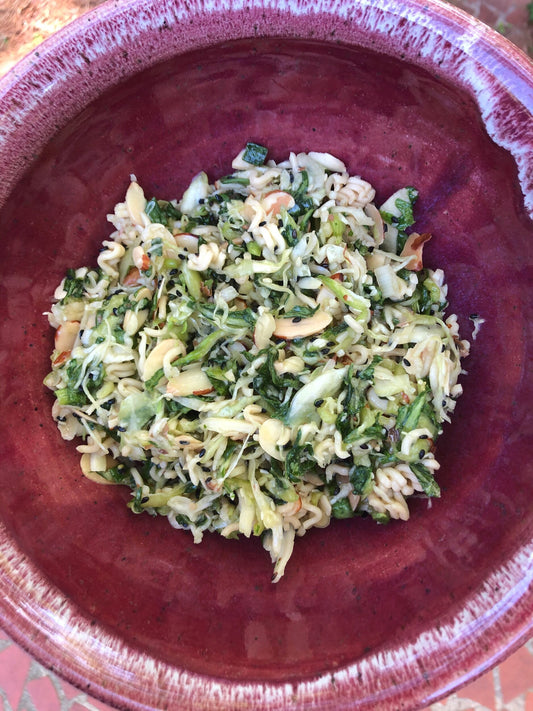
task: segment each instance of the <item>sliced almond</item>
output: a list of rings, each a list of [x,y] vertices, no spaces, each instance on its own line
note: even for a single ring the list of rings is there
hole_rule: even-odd
[[[287,427],[279,420],[271,418],[265,421],[259,428],[258,435],[258,441],[261,448],[272,457],[281,461],[285,457],[280,453],[280,448],[289,442],[291,434],[291,429]]]
[[[54,341],[55,349],[61,353],[67,351],[71,350],[75,342],[79,332],[80,325],[80,321],[67,321],[61,324],[56,331]]]
[[[242,435],[251,435],[257,430],[258,426],[257,424],[248,422],[244,420],[240,420],[232,418],[218,417],[212,416],[214,417],[207,417],[203,423],[206,429],[226,436],[227,437],[239,437]]]
[[[131,219],[133,223],[142,227],[144,223],[142,215],[146,206],[146,200],[142,188],[135,182],[131,182],[126,193],[126,205]]]
[[[163,361],[168,352],[174,348],[182,350],[182,343],[176,339],[165,339],[156,345],[154,349],[150,352],[145,361],[142,376],[143,381],[149,380],[159,369],[163,367]]]
[[[186,434],[178,434],[173,443],[175,447],[179,448],[195,450],[201,450],[204,446],[204,442],[195,438],[190,435]]]
[[[148,311],[149,310],[145,309],[138,312],[131,310],[126,311],[123,322],[123,330],[129,335],[133,335],[139,330],[146,320],[148,315]]]
[[[428,233],[419,234],[414,232],[409,235],[408,239],[407,239],[400,255],[402,257],[411,257],[411,261],[404,266],[408,270],[418,271],[422,269],[423,265],[422,256],[424,243],[431,239],[432,235]]]
[[[213,391],[213,387],[208,377],[200,367],[196,367],[186,371],[184,371],[169,379],[165,392],[173,397],[183,397],[191,395],[203,395]]]
[[[272,191],[265,195],[262,200],[262,204],[264,209],[267,214],[273,213],[274,214],[279,214],[282,207],[289,209],[295,206],[295,201],[293,196],[286,192],[282,191]]]
[[[332,322],[332,316],[324,311],[318,311],[312,317],[306,318],[295,317],[295,318],[276,319],[273,335],[279,338],[283,338],[289,340],[310,336],[319,333],[327,327]]]
[[[258,349],[261,350],[269,345],[270,338],[275,330],[276,322],[274,318],[270,312],[266,311],[261,313],[256,322],[254,332],[254,342]]]

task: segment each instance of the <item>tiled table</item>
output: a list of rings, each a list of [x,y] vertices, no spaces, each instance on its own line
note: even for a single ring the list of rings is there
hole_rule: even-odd
[[[0,631],[0,711],[111,711],[108,706],[88,696],[45,669]],[[501,664],[457,693],[438,703],[433,704],[428,711],[533,711],[533,639]],[[18,0],[0,0],[0,73],[7,71],[14,62],[51,32],[57,30],[63,22],[73,19],[87,8],[98,4],[100,0],[71,0],[44,2],[39,15],[38,2],[23,3]],[[533,2],[528,6],[526,1],[512,0],[454,0],[456,4],[501,32],[523,50],[533,56]],[[14,48],[15,42],[1,41],[9,34],[1,25],[3,13],[16,13],[27,14],[26,23],[34,22],[35,33],[25,31],[25,37],[30,37],[28,44],[20,43]]]

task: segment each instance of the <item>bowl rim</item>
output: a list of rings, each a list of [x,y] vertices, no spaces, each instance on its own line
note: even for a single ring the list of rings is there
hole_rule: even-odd
[[[254,708],[328,707],[337,708],[374,708],[377,701],[383,711],[396,709],[400,693],[414,709],[432,703],[476,678],[518,647],[533,633],[533,541],[526,541],[513,558],[497,569],[465,604],[462,616],[443,625],[437,635],[426,631],[402,649],[376,654],[343,668],[297,683],[246,683],[210,678],[176,668],[134,650],[102,629],[91,626],[83,613],[42,576],[0,523],[0,622],[10,635],[33,656],[73,684],[108,703],[133,709],[158,708],[179,700],[180,709],[204,707],[206,698],[216,699],[216,708],[231,709],[252,703]],[[89,62],[100,77],[105,69],[102,50],[94,47],[94,38],[104,34],[106,26],[149,6],[153,16],[136,29],[140,37],[159,21],[186,17],[196,22],[204,13],[231,12],[242,18],[245,5],[265,11],[281,11],[294,19],[286,37],[296,37],[312,11],[333,19],[350,11],[352,24],[342,40],[349,44],[361,38],[361,26],[370,27],[379,50],[386,48],[385,32],[401,19],[416,40],[404,52],[411,63],[447,72],[474,97],[491,137],[513,155],[517,164],[526,206],[533,218],[533,148],[501,119],[493,96],[511,95],[533,128],[533,61],[501,35],[463,11],[440,0],[360,0],[358,4],[344,0],[266,0],[248,3],[237,0],[176,1],[109,0],[58,32],[12,68],[0,82],[0,114],[11,120],[0,125],[0,161],[11,166],[0,194],[0,206],[31,160],[24,153],[37,153],[57,129],[46,119],[39,131],[30,120],[31,112],[58,93],[68,101],[63,111],[63,126],[97,95],[89,79],[81,96],[68,94],[68,82],[77,70],[86,70]],[[425,667],[427,682],[414,688],[412,680],[421,675],[421,658],[436,640],[464,672],[459,676],[436,663]],[[62,65],[51,86],[42,78],[64,54],[64,44],[78,44],[78,61],[71,66]],[[464,625],[476,626],[469,651],[456,649],[454,641]],[[251,21],[230,39],[270,36],[266,21],[254,34]],[[166,57],[163,50],[152,60],[144,56],[145,65],[135,67],[135,73],[171,57],[177,49],[170,43]],[[21,106],[19,98],[31,81],[42,88],[31,94],[32,100]],[[461,72],[450,70],[452,58],[459,55],[466,58]],[[107,82],[129,78],[123,66]],[[132,683],[132,674],[143,668],[142,684]],[[200,47],[198,41],[183,45],[183,53]],[[118,33],[115,50],[128,40]],[[99,660],[88,651],[96,643]],[[498,75],[497,90],[490,86],[494,75]],[[424,44],[424,31],[433,44]],[[377,672],[379,685],[372,684]]]

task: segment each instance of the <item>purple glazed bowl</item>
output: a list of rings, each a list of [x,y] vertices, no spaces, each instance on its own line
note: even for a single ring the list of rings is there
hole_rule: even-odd
[[[103,5],[45,43],[0,82],[0,228],[2,236],[0,357],[1,369],[0,624],[37,659],[89,693],[119,707],[134,709],[417,709],[444,696],[499,661],[533,633],[533,515],[531,338],[533,213],[533,65],[501,36],[459,11],[437,0],[266,0],[262,2],[131,0]],[[458,313],[463,337],[471,335],[470,313],[486,319],[466,364],[465,393],[438,446],[442,498],[431,506],[415,501],[410,522],[379,527],[366,520],[339,521],[300,540],[282,581],[270,584],[271,564],[258,541],[226,541],[211,535],[199,546],[163,521],[129,514],[124,490],[97,486],[82,477],[73,444],[62,441],[50,416],[51,397],[42,384],[53,342],[45,316],[54,288],[68,267],[96,262],[98,245],[110,233],[104,217],[123,196],[132,172],[149,193],[164,198],[178,197],[194,173],[206,168],[212,178],[228,171],[232,158],[249,139],[266,144],[278,160],[290,150],[330,151],[377,187],[379,200],[405,184],[418,186],[417,227],[435,234],[426,251],[429,266],[443,266],[449,283],[451,311]]]

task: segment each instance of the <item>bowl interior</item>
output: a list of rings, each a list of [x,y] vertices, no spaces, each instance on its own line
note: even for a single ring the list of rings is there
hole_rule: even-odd
[[[466,92],[419,67],[368,50],[304,40],[257,39],[228,42],[162,63],[107,91],[53,137],[25,173],[0,214],[3,243],[0,342],[0,381],[2,485],[0,516],[10,536],[45,578],[73,603],[88,622],[153,658],[192,672],[242,681],[290,681],[315,677],[417,639],[423,632],[452,621],[484,582],[533,535],[533,484],[523,434],[527,425],[525,363],[532,272],[524,256],[531,253],[532,228],[524,209],[515,165],[509,154],[490,140],[474,102]],[[378,201],[406,184],[418,187],[417,228],[435,235],[424,252],[427,266],[444,268],[449,285],[450,312],[458,313],[463,338],[471,335],[470,313],[486,319],[465,363],[464,394],[438,445],[442,498],[430,506],[423,500],[411,502],[412,521],[380,527],[367,520],[337,521],[298,540],[285,576],[277,586],[270,583],[271,563],[258,541],[227,541],[210,534],[196,547],[187,533],[172,530],[165,520],[133,515],[126,508],[127,493],[116,487],[99,487],[82,477],[73,443],[63,443],[50,417],[51,396],[42,385],[54,337],[45,317],[53,291],[67,268],[96,263],[98,247],[111,231],[104,217],[123,196],[132,172],[148,194],[163,198],[179,197],[193,175],[204,168],[212,179],[229,171],[232,158],[249,139],[268,145],[273,158],[282,159],[289,151],[328,150],[377,187]],[[453,663],[453,651],[420,649],[421,671]],[[489,619],[466,620],[457,643],[461,648]]]

